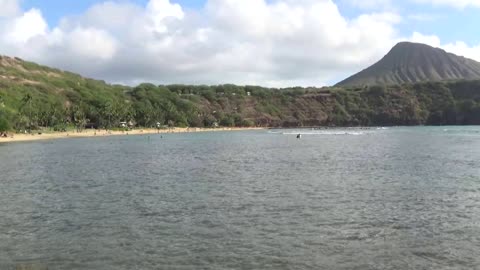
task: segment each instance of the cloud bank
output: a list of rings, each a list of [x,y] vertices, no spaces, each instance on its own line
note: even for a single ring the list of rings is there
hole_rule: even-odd
[[[377,12],[365,13],[353,18],[344,17],[332,0],[209,0],[202,9],[188,10],[168,0],[150,0],[144,7],[127,2],[108,1],[94,5],[81,15],[63,18],[57,26],[49,26],[39,9],[21,10],[16,0],[0,0],[0,53],[19,57],[116,83],[135,84],[142,82],[167,83],[216,84],[224,83],[255,84],[270,86],[320,86],[332,83],[375,62],[400,40],[396,27],[403,20],[399,14],[388,12]],[[478,48],[469,48],[465,43],[443,45],[479,59]],[[409,40],[425,40],[436,46],[442,46],[438,38],[415,33]]]

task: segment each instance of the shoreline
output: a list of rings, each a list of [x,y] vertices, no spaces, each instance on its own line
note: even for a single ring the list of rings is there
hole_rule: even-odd
[[[122,136],[131,136],[153,134],[165,134],[188,133],[211,132],[234,131],[261,130],[265,128],[239,128],[233,127],[231,128],[174,128],[161,130],[153,129],[137,129],[126,131],[124,131],[90,130],[92,129],[85,130],[81,132],[57,132],[38,134],[10,134],[5,138],[0,138],[0,143],[6,143],[25,142],[34,141],[49,140],[71,138],[92,138],[99,137]]]

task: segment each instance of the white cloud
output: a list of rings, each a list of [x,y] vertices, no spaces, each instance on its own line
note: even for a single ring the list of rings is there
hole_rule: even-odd
[[[355,7],[362,9],[372,9],[376,10],[381,9],[392,9],[394,5],[393,6],[392,0],[343,0],[345,1],[349,4]]]
[[[468,7],[480,7],[480,0],[407,0],[410,2],[420,4],[427,4],[437,6],[444,6],[458,8],[462,9]],[[395,1],[389,0],[341,0],[347,3],[354,7],[362,9],[374,9],[376,10],[380,9],[384,9],[390,10],[395,9]]]
[[[470,6],[473,7],[480,7],[480,0],[410,0],[417,3],[430,4],[438,6],[449,6],[462,9]]]
[[[171,4],[169,0],[150,0],[148,4],[146,9],[147,13],[147,18],[152,22],[149,25],[149,30],[155,32],[160,33],[164,33],[168,31],[168,27],[165,22],[165,20],[170,18],[173,19],[182,20],[184,17],[184,13],[181,6],[177,4]]]
[[[480,62],[480,44],[474,46],[470,46],[465,43],[465,42],[461,41],[457,41],[455,42],[442,45],[442,49],[443,48],[447,51],[452,53],[470,58]]]
[[[4,36],[7,41],[15,43],[25,43],[32,38],[38,36],[44,35],[47,33],[48,27],[47,23],[44,20],[40,11],[36,9],[31,9],[20,16],[14,19],[8,23],[6,25]]]
[[[435,35],[426,35],[416,32],[415,31],[409,41],[415,42],[424,43],[434,47],[441,48],[448,52],[450,52],[462,56],[473,59],[480,62],[480,44],[473,46],[468,46],[465,42],[461,41],[457,41],[452,43],[442,43],[440,38]]]
[[[16,15],[20,10],[18,0],[0,0],[0,18],[3,17],[10,17]]]
[[[425,35],[418,32],[414,32],[411,37],[410,40],[410,41],[418,43],[423,43],[429,45],[433,47],[439,47],[441,46],[441,42],[439,37],[435,35]]]
[[[389,12],[366,13],[354,18],[345,18],[332,0],[209,0],[202,9],[186,10],[168,0],[150,0],[147,5],[141,6],[126,2],[107,2],[94,5],[82,15],[63,18],[58,26],[48,27],[39,10],[31,10],[0,23],[0,53],[18,56],[45,64],[71,70],[89,76],[114,82],[135,83],[142,81],[149,81],[161,83],[199,83],[213,84],[222,83],[255,84],[277,86],[300,85],[319,85],[348,75],[376,61],[399,40],[395,26],[403,20],[398,14]],[[12,28],[5,25],[18,25]]]
[[[416,13],[408,15],[408,19],[415,21],[422,22],[430,22],[435,21],[443,17],[445,17],[444,16],[436,14],[420,13]]]
[[[59,42],[58,46],[63,46],[67,48],[71,54],[80,58],[105,60],[110,59],[115,55],[116,49],[116,41],[105,31],[93,28],[76,28],[70,32],[64,33],[59,30],[60,35],[64,35],[58,40],[51,40],[54,42]]]

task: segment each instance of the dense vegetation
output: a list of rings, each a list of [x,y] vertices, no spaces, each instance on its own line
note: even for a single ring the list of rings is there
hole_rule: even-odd
[[[37,65],[23,60],[0,57],[0,132],[7,130],[23,131],[44,128],[63,130],[70,126],[80,129],[87,128],[119,128],[121,121],[143,127],[169,126],[192,127],[237,126],[291,127],[295,126],[318,126],[427,125],[457,125],[480,124],[480,81],[459,81],[351,88],[298,88],[276,89],[251,86],[222,85],[216,86],[164,85],[142,84],[136,87],[130,87],[106,84],[105,82],[82,78],[78,75]]]

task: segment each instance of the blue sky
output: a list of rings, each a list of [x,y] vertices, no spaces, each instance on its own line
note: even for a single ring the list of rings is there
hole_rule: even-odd
[[[209,0],[206,10],[207,0],[110,0],[109,4],[101,0],[0,0],[0,54],[20,57],[33,61],[115,83],[135,84],[140,82],[210,84],[230,83],[243,84],[258,84],[268,86],[317,86],[330,85],[378,61],[396,43],[404,40],[424,43],[460,55],[480,61],[480,37],[478,33],[480,0],[231,0]]]
[[[446,5],[434,5],[426,3],[416,3],[406,0],[401,1],[395,1],[394,5],[390,9],[405,17],[405,21],[400,24],[398,29],[402,35],[407,36],[414,31],[420,32],[426,34],[433,34],[439,36],[443,42],[454,42],[460,40],[470,43],[476,44],[480,42],[480,36],[478,33],[478,27],[480,24],[480,8],[467,7],[463,8],[456,8]],[[350,4],[348,0],[342,1],[335,1],[343,14],[349,17],[355,17],[365,12],[365,8],[360,8]],[[425,20],[415,20],[415,16],[423,16]],[[376,11],[381,10],[381,6],[377,9],[373,9]]]
[[[101,0],[23,0],[22,6],[26,9],[35,8],[40,8],[44,14],[50,25],[54,25],[63,17],[69,15],[81,14],[94,4],[97,3],[106,2]],[[177,0],[172,2],[180,4],[185,7],[192,8],[199,8],[203,6],[205,1],[201,0]],[[119,2],[126,2],[135,3],[143,6],[147,4],[148,0],[120,0]]]

